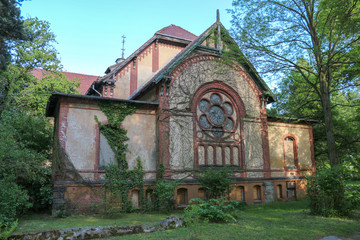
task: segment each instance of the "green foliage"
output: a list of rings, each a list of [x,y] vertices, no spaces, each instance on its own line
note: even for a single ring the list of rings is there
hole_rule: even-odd
[[[13,40],[26,39],[26,36],[24,28],[23,21],[20,15],[19,3],[23,0],[2,0],[0,3],[0,72],[5,70],[11,59],[11,41]]]
[[[205,191],[206,197],[209,199],[223,197],[227,196],[230,192],[231,191],[230,186],[232,180],[231,178],[232,172],[229,168],[225,167],[220,167],[222,168],[211,168],[207,170],[200,172],[200,175],[196,177],[199,182],[203,187]]]
[[[15,221],[18,216],[31,207],[31,203],[29,203],[29,197],[26,191],[19,186],[13,182],[13,179],[7,178],[5,179],[1,179],[0,182],[1,186],[0,191],[0,225],[6,225]]]
[[[0,179],[12,179],[13,183],[26,190],[26,195],[30,197],[28,200],[32,205],[34,209],[40,209],[48,207],[52,202],[51,186],[50,182],[51,178],[51,171],[49,163],[52,133],[52,129],[49,125],[48,120],[44,117],[35,118],[24,112],[15,109],[11,109],[2,112],[0,116],[1,117],[0,126]]]
[[[278,84],[277,93],[278,102],[272,104],[272,108],[268,111],[268,115],[274,115],[284,117],[310,119],[318,120],[319,123],[313,125],[314,140],[315,148],[315,154],[318,168],[329,162],[327,154],[328,150],[326,135],[324,134],[325,130],[325,126],[322,121],[323,113],[319,97],[311,86],[310,87],[297,71],[290,71],[284,80]],[[353,88],[352,90],[333,92],[331,98],[332,114],[334,130],[336,144],[338,149],[338,155],[342,164],[347,166],[347,170],[352,172],[353,178],[359,178],[360,168],[360,135],[355,133],[360,132],[360,112],[358,107],[360,100],[359,88]],[[309,68],[309,63],[303,59],[299,61],[304,68]]]
[[[18,221],[17,220],[11,223],[3,224],[2,226],[0,223],[0,240],[7,240],[13,232],[14,232],[18,225]]]
[[[346,183],[345,186],[345,190],[344,195],[345,193],[345,198],[349,203],[350,207],[355,209],[360,207],[360,182],[356,182],[358,183]]]
[[[164,165],[161,162],[158,169],[157,180],[154,188],[155,204],[155,209],[167,212],[173,210],[175,202],[174,197],[174,192],[178,184],[176,181],[169,181],[164,179],[164,175],[165,169]]]
[[[143,208],[147,205],[146,202],[144,188],[144,179],[145,173],[142,166],[140,157],[138,157],[137,160],[137,166],[132,170],[133,176],[132,182],[133,181],[135,186],[139,191],[139,198],[140,206]]]
[[[266,76],[275,80],[286,78],[290,74],[302,79],[298,84],[304,96],[308,97],[305,102],[297,102],[299,106],[307,103],[317,106],[320,102],[321,112],[321,118],[325,124],[323,135],[325,135],[329,161],[332,166],[340,164],[337,149],[341,149],[336,142],[337,137],[334,131],[331,99],[334,93],[348,90],[352,91],[354,86],[359,86],[359,57],[360,43],[359,38],[360,24],[354,24],[359,22],[360,3],[354,0],[350,0],[280,1],[254,0],[255,1],[237,0],[233,2],[234,9],[230,11],[232,15],[232,30],[239,45],[244,52],[252,61],[257,68]],[[309,106],[307,113],[313,113]]]
[[[0,100],[0,111],[5,108],[9,108],[16,106],[30,112],[34,115],[44,115],[47,102],[51,93],[56,92],[75,94],[80,93],[76,90],[79,86],[79,83],[68,79],[60,72],[61,68],[60,62],[57,56],[57,52],[54,47],[55,37],[50,28],[49,23],[34,18],[25,20],[25,24],[30,38],[25,41],[18,40],[13,42],[14,61],[5,72],[0,72],[0,92],[3,96]],[[29,72],[35,68],[40,68],[44,70],[42,80],[36,78]]]
[[[189,224],[192,225],[200,220],[199,219],[203,220],[206,222],[232,222],[236,221],[235,216],[240,216],[239,211],[244,210],[246,203],[242,202],[230,201],[224,200],[224,198],[214,199],[210,199],[208,202],[198,198],[190,200],[190,205],[186,206],[184,219],[187,225]]]
[[[130,191],[134,184],[130,180],[130,175],[129,171],[120,169],[117,165],[112,165],[105,167],[106,172],[105,175],[104,183],[106,199],[106,208],[107,206],[106,212],[110,213],[118,211],[129,212],[132,210],[131,202],[128,198],[129,191]]]
[[[316,175],[307,177],[307,190],[306,188],[307,197],[309,200],[309,205],[311,213],[315,215],[330,216],[344,216],[349,215],[352,210],[359,206],[359,201],[360,197],[357,187],[348,187],[346,190],[344,182],[345,178],[344,170],[341,166],[334,168],[325,168],[320,171],[318,171]]]
[[[101,132],[106,138],[109,144],[115,155],[118,165],[122,170],[126,171],[128,168],[128,164],[126,158],[127,144],[124,143],[128,140],[126,129],[122,128],[122,123],[126,116],[133,114],[136,110],[135,106],[131,104],[125,103],[112,104],[106,101],[104,101],[99,103],[101,109],[107,117],[108,123],[106,124],[102,124],[95,118],[99,126]]]
[[[125,142],[128,140],[126,129],[122,128],[122,123],[127,116],[136,112],[136,106],[126,103],[111,104],[110,102],[104,101],[99,103],[101,109],[106,116],[108,121],[108,124],[101,124],[95,116],[95,119],[99,125],[100,131],[106,138],[114,154],[117,161],[117,165],[106,166],[105,181],[104,186],[109,196],[106,196],[107,204],[110,204],[111,208],[106,210],[111,212],[115,210],[119,211],[128,212],[132,210],[131,202],[128,198],[129,191],[135,187],[139,187],[140,203],[144,202],[143,178],[144,174],[140,159],[137,160],[137,165],[134,170],[128,170],[128,165],[126,157],[127,145]]]
[[[23,68],[27,71],[31,70],[35,68],[42,68],[42,69],[55,71],[61,69],[60,61],[58,58],[58,53],[55,48],[54,44],[56,44],[55,35],[50,29],[50,23],[46,21],[40,20],[37,18],[29,18],[24,21],[24,26],[28,36],[26,40],[22,40],[14,41],[13,45],[13,49],[14,53],[13,60],[14,64]]]

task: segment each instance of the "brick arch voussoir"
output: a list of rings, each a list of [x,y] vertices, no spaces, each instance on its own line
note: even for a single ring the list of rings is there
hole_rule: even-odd
[[[253,91],[255,96],[258,101],[259,106],[261,106],[261,100],[260,96],[262,92],[252,79],[248,72],[245,71],[241,66],[234,64],[230,64],[224,61],[221,61],[222,59],[218,57],[209,55],[198,55],[187,59],[180,64],[171,72],[170,76],[172,79],[170,83],[171,88],[173,84],[182,71],[186,69],[188,67],[196,63],[204,61],[212,61],[217,60],[233,69],[246,80],[249,85]]]

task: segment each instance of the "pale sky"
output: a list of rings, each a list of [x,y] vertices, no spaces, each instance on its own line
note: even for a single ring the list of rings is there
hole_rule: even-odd
[[[114,64],[116,59],[121,56],[122,42],[122,35],[126,35],[125,44],[125,59],[133,52],[154,35],[156,31],[171,24],[179,26],[198,36],[216,21],[216,9],[220,10],[220,19],[225,28],[229,29],[231,17],[225,9],[232,9],[232,0],[183,0],[179,1],[169,0],[32,0],[23,2],[21,8],[21,14],[24,18],[35,17],[50,22],[51,30],[55,33],[58,44],[56,46],[65,71],[101,76],[109,65]]]

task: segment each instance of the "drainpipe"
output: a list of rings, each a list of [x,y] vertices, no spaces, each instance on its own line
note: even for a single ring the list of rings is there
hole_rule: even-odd
[[[100,96],[101,96],[103,95],[94,88],[94,84],[92,84],[92,88],[91,86],[92,90],[93,90]]]

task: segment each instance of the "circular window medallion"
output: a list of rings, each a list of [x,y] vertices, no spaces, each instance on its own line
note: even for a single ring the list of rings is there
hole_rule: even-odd
[[[219,138],[226,137],[235,132],[236,125],[234,119],[236,119],[236,111],[234,111],[234,105],[231,99],[224,94],[218,93],[210,93],[208,92],[203,95],[198,105],[198,122],[201,129],[205,130],[206,134],[212,137]]]

